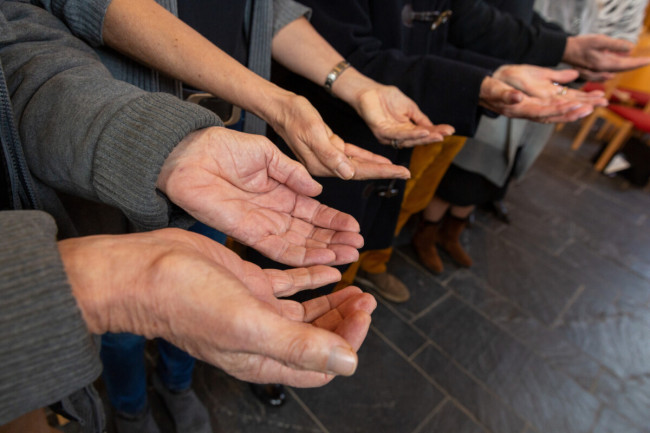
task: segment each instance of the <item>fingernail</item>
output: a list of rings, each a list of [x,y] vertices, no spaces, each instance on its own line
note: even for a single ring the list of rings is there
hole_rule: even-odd
[[[331,350],[327,365],[327,370],[333,374],[348,376],[352,375],[355,371],[357,366],[357,355],[347,347],[337,346]]]
[[[340,178],[345,179],[349,179],[353,177],[354,175],[354,170],[353,166],[345,161],[342,161],[335,170],[336,173]]]
[[[425,130],[423,131],[419,134],[418,133],[418,138],[424,138],[430,135],[430,131]]]

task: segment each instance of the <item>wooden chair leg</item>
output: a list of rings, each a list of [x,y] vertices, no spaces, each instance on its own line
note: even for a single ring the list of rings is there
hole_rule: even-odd
[[[598,117],[598,110],[596,110],[584,120],[580,129],[573,141],[571,147],[572,150],[576,150],[580,148],[594,124]]]
[[[603,125],[595,136],[595,139],[600,141],[601,140],[605,139],[605,138],[610,132],[613,126],[611,123],[607,122]]]
[[[621,127],[617,133],[609,143],[597,161],[595,165],[595,169],[602,172],[611,159],[614,155],[622,146],[625,141],[629,136],[634,124],[630,122],[626,122]]]

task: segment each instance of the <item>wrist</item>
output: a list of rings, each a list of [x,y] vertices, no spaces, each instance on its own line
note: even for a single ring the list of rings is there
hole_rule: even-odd
[[[352,67],[346,69],[345,73],[340,75],[336,81],[332,85],[331,94],[350,105],[358,112],[360,111],[360,106],[361,96],[366,92],[376,88],[381,85],[375,81],[362,74]]]
[[[490,76],[486,76],[481,83],[479,94],[479,104],[484,105],[486,100],[490,99],[492,92],[496,79]]]
[[[574,36],[569,36],[566,40],[566,45],[562,57],[562,61],[571,65],[582,66],[578,61],[576,56],[578,47],[578,39]]]
[[[109,290],[95,290],[97,283],[107,276],[103,274],[103,263],[95,261],[96,255],[94,251],[85,247],[85,243],[91,238],[72,238],[57,243],[59,251],[73,295],[81,312],[84,321],[89,331],[94,334],[103,334],[109,330],[107,315],[105,314],[108,310],[107,306],[111,304],[110,299],[112,295]],[[87,271],[92,268],[92,272]]]
[[[257,98],[256,103],[256,109],[254,113],[266,122],[269,126],[275,130],[279,126],[284,124],[285,114],[293,110],[296,99],[304,99],[303,97],[274,85],[274,88]]]
[[[145,251],[138,245],[139,239],[148,235],[144,234],[121,235],[92,236],[63,240],[57,244],[73,295],[88,329],[92,334],[102,334],[106,332],[129,332],[149,337],[158,336],[157,330],[160,326],[156,307],[155,292],[150,291],[161,283],[155,280],[157,275],[164,274],[161,268],[159,273],[147,272],[163,260],[165,256],[149,238]]]

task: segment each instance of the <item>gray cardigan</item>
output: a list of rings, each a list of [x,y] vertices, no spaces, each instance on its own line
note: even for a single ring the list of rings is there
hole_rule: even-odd
[[[28,164],[45,209],[56,217],[60,235],[69,236],[76,232],[55,191],[110,205],[122,212],[136,229],[145,230],[190,223],[156,188],[155,182],[162,164],[175,145],[192,130],[222,124],[212,113],[193,104],[187,104],[168,94],[149,93],[115,80],[89,47],[70,35],[71,31],[94,46],[102,45],[101,31],[108,0],[32,0],[65,21],[68,27],[43,11],[29,5],[30,1],[0,1],[0,54]],[[100,364],[67,282],[55,244],[56,225],[46,213],[22,211],[0,213],[0,290],[3,300],[0,311],[0,425],[29,411],[52,403],[89,384],[100,374]],[[104,53],[102,57],[114,74],[148,91],[177,90],[177,85],[163,79],[153,71]],[[290,0],[273,0],[273,32],[305,13],[305,9]],[[86,426],[83,431],[95,431],[99,422]],[[176,4],[171,1],[164,5],[174,12]]]
[[[45,11],[25,2],[0,0],[0,56],[28,166],[38,187],[41,203],[48,212],[66,219],[54,190],[106,203],[122,211],[137,228],[154,229],[174,224],[178,219],[170,202],[156,190],[155,184],[161,165],[176,144],[192,130],[222,124],[211,112],[167,94],[149,93],[114,79],[89,47],[71,35],[67,27]],[[55,244],[56,228],[51,217],[42,212],[21,211],[0,213],[0,296],[0,425],[28,411],[56,402],[92,382],[100,373],[100,363],[67,282]]]
[[[51,12],[68,25],[74,34],[96,48],[104,63],[116,78],[133,84],[147,91],[163,91],[181,96],[180,84],[161,75],[156,71],[141,65],[103,46],[102,28],[106,10],[111,0],[31,0]],[[250,22],[255,23],[262,23],[266,25],[249,25],[249,62],[247,66],[254,72],[266,79],[270,79],[271,57],[271,39],[282,28],[291,22],[301,17],[310,15],[310,9],[292,0],[246,0],[246,6],[250,13]],[[244,129],[247,133],[265,134],[266,125],[259,117],[247,113]],[[155,0],[162,6],[174,14],[177,15],[177,0]],[[213,0],[214,7],[218,7],[220,2],[233,0]]]

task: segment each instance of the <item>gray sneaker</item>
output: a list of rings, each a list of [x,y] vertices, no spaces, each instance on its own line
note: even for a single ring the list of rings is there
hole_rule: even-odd
[[[354,280],[359,284],[374,289],[378,294],[386,299],[395,303],[402,303],[407,301],[410,297],[410,293],[405,284],[392,274],[387,272],[381,273],[369,273],[360,270]]]
[[[152,374],[152,382],[155,390],[162,398],[175,424],[177,433],[213,433],[211,426],[209,413],[192,388],[178,392],[171,391],[164,386],[157,374]]]
[[[116,413],[114,418],[116,431],[119,433],[161,433],[153,417],[151,408],[147,403],[147,406],[141,414],[131,415],[119,412]]]

